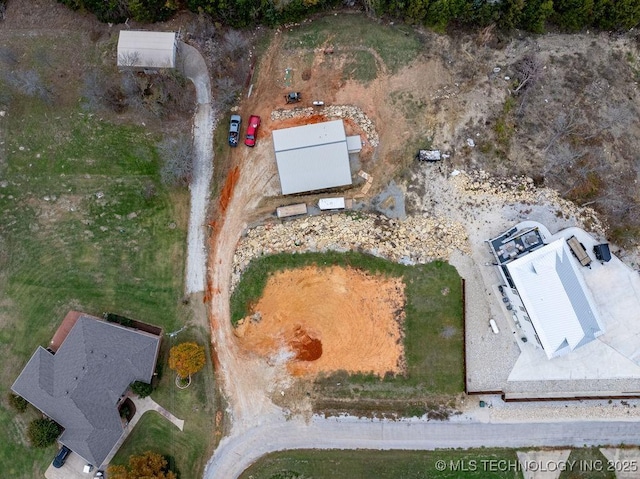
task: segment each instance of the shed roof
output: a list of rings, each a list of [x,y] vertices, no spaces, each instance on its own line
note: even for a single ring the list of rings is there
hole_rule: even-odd
[[[160,342],[160,338],[151,334],[126,328],[85,315],[81,315],[55,354],[39,347],[12,386],[13,391],[31,403],[45,414],[65,428],[59,441],[95,466],[100,466],[123,434],[124,429],[116,406],[119,399],[131,383],[137,380],[149,383],[153,375]]]
[[[352,184],[346,136],[342,120],[332,121],[272,131],[273,142],[283,195],[325,189]]]
[[[175,68],[176,46],[176,32],[163,32],[143,31],[123,30],[120,32],[117,51],[118,55],[117,65],[127,67],[150,68]]]
[[[574,349],[591,341],[604,332],[596,307],[589,291],[574,262],[565,239],[559,239],[551,243],[514,260],[506,265],[547,356],[551,358]]]

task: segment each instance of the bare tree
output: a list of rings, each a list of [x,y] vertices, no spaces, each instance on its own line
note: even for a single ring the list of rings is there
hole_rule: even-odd
[[[234,102],[236,98],[238,93],[239,87],[238,83],[231,78],[227,77],[223,77],[216,80],[215,84],[216,86],[216,102],[218,103],[219,107],[223,109],[229,106]]]
[[[106,98],[107,92],[107,87],[104,79],[104,75],[95,70],[90,70],[83,76],[83,87],[82,94],[84,102],[84,107],[94,111],[98,110],[107,104]]]
[[[571,108],[567,113],[563,112],[559,113],[551,126],[551,129],[553,133],[547,145],[543,151],[546,152],[553,146],[558,139],[575,132],[579,125],[578,114],[575,108]]]
[[[525,89],[533,86],[536,82],[540,80],[543,71],[541,62],[535,53],[527,53],[515,66],[515,79],[518,80],[518,87],[512,92],[516,95]]]
[[[19,71],[10,71],[4,74],[5,81],[18,92],[27,96],[36,97],[49,104],[53,99],[53,92],[45,85],[37,71],[33,70]]]
[[[543,175],[555,174],[559,177],[566,175],[567,170],[573,167],[576,162],[584,157],[588,153],[586,149],[582,148],[578,148],[566,143],[564,143],[555,145],[548,153],[547,158],[547,164],[543,171]]]
[[[634,117],[628,105],[610,105],[605,107],[601,110],[599,115],[601,120],[596,128],[589,134],[583,136],[584,140],[588,140],[597,137],[605,131],[614,128],[612,127],[624,128],[630,124]]]
[[[190,137],[182,136],[177,138],[167,138],[158,144],[158,150],[163,162],[161,170],[161,178],[163,183],[172,186],[183,185],[187,185],[191,179],[193,168],[193,145]]]
[[[247,39],[244,34],[237,30],[228,30],[224,35],[223,43],[226,55],[233,60],[237,56],[242,54],[247,50],[249,43]]]
[[[140,62],[140,53],[137,51],[126,51],[118,55],[118,66],[125,67],[133,67],[137,66]]]
[[[0,46],[0,62],[1,62],[10,67],[16,66],[19,62],[18,57],[12,49],[8,47]]]

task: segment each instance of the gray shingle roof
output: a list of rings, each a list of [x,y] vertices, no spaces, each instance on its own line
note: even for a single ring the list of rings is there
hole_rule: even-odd
[[[82,315],[73,327],[55,355],[41,347],[37,349],[11,388],[17,394],[21,396],[65,428],[59,441],[93,465],[101,466],[104,460],[123,433],[123,426],[116,406],[118,400],[132,382],[137,380],[149,383],[152,379],[161,338],[144,332],[133,330]]]

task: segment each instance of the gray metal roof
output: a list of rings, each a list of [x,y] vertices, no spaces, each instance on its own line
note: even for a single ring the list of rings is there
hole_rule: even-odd
[[[346,136],[342,120],[326,122],[278,130],[273,130],[273,142],[283,195],[331,188],[352,184]]]
[[[122,30],[119,35],[117,51],[117,66],[148,68],[175,68],[176,46],[176,36],[175,32],[164,32],[144,31]]]
[[[21,396],[66,429],[60,438],[61,442],[93,465],[100,466],[123,433],[123,426],[116,406],[119,399],[133,381],[139,380],[149,383],[152,378],[158,353],[160,338],[151,334],[126,328],[86,316],[81,316],[73,327],[55,355],[41,347],[37,349],[11,388],[17,394]]]
[[[596,307],[589,291],[575,264],[565,240],[560,239],[519,258],[506,265],[523,303],[539,337],[543,348],[549,359],[553,357],[588,343],[604,332]]]

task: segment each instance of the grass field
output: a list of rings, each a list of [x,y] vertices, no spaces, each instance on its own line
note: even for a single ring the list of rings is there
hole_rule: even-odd
[[[521,472],[514,470],[517,459],[515,450],[501,449],[480,449],[482,450],[390,451],[301,450],[280,452],[268,455],[259,460],[241,475],[241,479],[341,479],[366,478],[387,479],[454,479],[463,478],[468,479],[519,478],[523,477]],[[437,461],[444,461],[445,467],[442,472],[436,466]],[[490,471],[491,467],[482,467],[489,464],[496,464],[495,471]],[[498,467],[499,461],[503,461],[504,467]],[[507,464],[514,464],[512,468],[506,467]]]
[[[328,15],[316,19],[288,32],[284,47],[292,50],[300,48],[313,49],[325,46],[332,45],[339,49],[342,45],[351,48],[370,48],[377,52],[391,72],[395,72],[416,58],[420,50],[420,42],[414,31],[408,28],[386,25],[374,21],[363,15],[340,15],[336,16]],[[353,57],[351,63],[363,64],[359,67],[360,73],[355,79],[368,79],[372,76],[371,67],[373,58],[369,55],[358,55]]]
[[[452,266],[442,262],[434,262],[426,265],[406,266],[371,256],[353,252],[342,253],[328,252],[327,253],[283,254],[262,257],[252,262],[246,270],[231,299],[232,320],[234,324],[249,313],[250,307],[261,295],[270,274],[283,269],[297,268],[312,264],[320,266],[334,265],[354,267],[372,273],[404,278],[407,294],[404,344],[408,370],[406,376],[387,377],[382,381],[377,376],[361,375],[349,375],[342,371],[316,381],[317,390],[323,398],[386,399],[399,401],[393,409],[407,415],[422,415],[435,406],[424,402],[423,397],[431,395],[454,395],[464,390],[463,365],[463,324],[460,277]]]
[[[40,477],[55,454],[55,446],[42,451],[30,448],[25,437],[26,426],[37,414],[33,408],[20,416],[7,406],[8,389],[37,347],[47,344],[69,308],[98,315],[107,310],[163,327],[168,333],[181,327],[191,312],[182,302],[188,203],[187,190],[167,190],[159,181],[159,161],[155,146],[160,138],[160,132],[109,114],[93,114],[79,107],[81,87],[74,73],[79,56],[88,67],[100,49],[74,34],[66,38],[46,38],[57,45],[49,60],[32,61],[42,49],[43,37],[17,38],[13,48],[19,60],[12,68],[35,67],[44,83],[66,71],[68,79],[64,91],[53,88],[53,101],[11,90],[0,80],[0,89],[6,93],[0,100],[0,110],[7,112],[0,120],[0,221],[0,345],[3,355],[0,377],[0,464],[1,475],[17,479]],[[170,373],[165,366],[166,379],[153,397],[185,420],[193,438],[184,447],[183,468],[196,471],[201,464],[192,459],[210,446],[203,431],[211,431],[212,415],[205,410],[207,389],[197,387],[170,403],[174,388]],[[172,437],[164,437],[157,447],[169,447]],[[197,332],[202,344],[207,342],[206,333]],[[212,373],[210,366],[201,376]],[[76,54],[64,56],[75,49]]]

